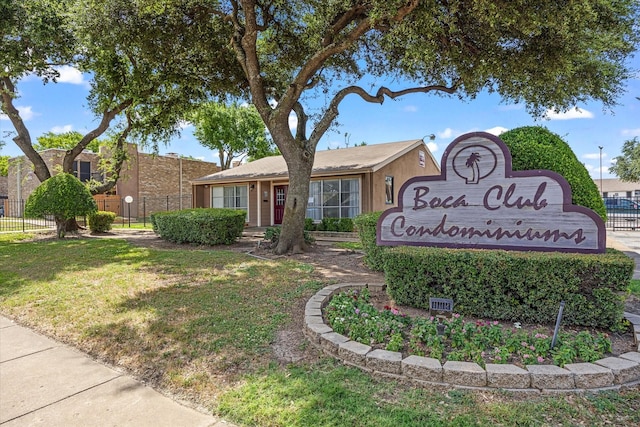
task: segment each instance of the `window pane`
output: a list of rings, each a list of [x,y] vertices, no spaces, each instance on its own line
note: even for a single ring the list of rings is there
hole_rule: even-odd
[[[224,191],[223,187],[212,187],[212,201],[211,206],[214,208],[223,208],[224,206]]]
[[[340,208],[329,208],[325,207],[323,210],[324,216],[326,218],[339,218],[340,210]]]
[[[319,207],[311,207],[313,208],[308,208],[306,212],[306,217],[309,218],[313,219],[314,221],[318,221],[322,219],[321,208]]]
[[[248,193],[247,186],[238,186],[234,189],[236,189],[236,203],[235,207],[239,209],[245,209],[245,211],[248,207]]]
[[[359,215],[359,209],[357,208],[349,207],[351,208],[346,208],[342,207],[341,210],[342,218],[353,218]]]
[[[323,182],[323,206],[330,206],[339,207],[339,180],[328,180]]]
[[[89,181],[91,177],[91,164],[90,162],[80,161],[80,175],[79,177],[80,181],[85,182]]]

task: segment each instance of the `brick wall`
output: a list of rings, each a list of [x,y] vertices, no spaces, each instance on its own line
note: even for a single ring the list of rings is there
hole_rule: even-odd
[[[137,175],[137,194],[131,194],[134,199],[131,207],[132,211],[131,215],[136,217],[144,215],[148,216],[152,213],[158,211],[183,209],[192,208],[192,187],[190,181],[197,178],[214,173],[220,170],[217,164],[208,162],[183,158],[176,156],[155,156],[150,154],[138,153],[135,159],[131,161],[130,174]],[[126,195],[119,190],[119,194]]]
[[[9,166],[7,194],[9,199],[14,200],[26,200],[40,183],[33,171],[33,164],[24,156],[9,159]],[[39,153],[48,166],[52,174],[56,174],[61,169],[65,151],[57,149],[48,149]],[[86,161],[90,162],[92,172],[96,169],[98,160],[97,155],[93,153],[83,152],[76,159],[76,161]]]
[[[0,196],[7,196],[8,194],[8,177],[4,176],[0,176]]]
[[[116,194],[122,197],[130,196],[134,199],[130,206],[131,216],[136,217],[143,214],[143,199],[146,198],[146,216],[154,211],[170,209],[191,208],[192,192],[191,180],[217,172],[221,169],[214,163],[182,158],[175,156],[157,156],[138,152],[136,144],[128,144],[129,160],[123,165],[121,177],[116,187]],[[12,200],[26,200],[33,191],[40,183],[34,173],[32,163],[24,156],[10,159],[7,190],[7,197]],[[50,149],[39,153],[52,171],[57,171],[61,165],[65,154],[64,150]],[[98,157],[95,153],[81,153],[75,160],[91,162],[91,172],[97,171]]]

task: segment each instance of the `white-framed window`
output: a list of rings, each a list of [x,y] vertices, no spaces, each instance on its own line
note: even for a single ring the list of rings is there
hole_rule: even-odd
[[[248,186],[244,185],[237,186],[219,186],[211,188],[211,206],[214,208],[227,208],[247,211],[247,221],[248,219]]]
[[[319,221],[326,217],[337,218],[352,218],[360,214],[360,182],[358,178],[352,179],[341,179],[319,180],[310,182],[309,200],[308,200],[306,217],[311,218],[315,221]]]

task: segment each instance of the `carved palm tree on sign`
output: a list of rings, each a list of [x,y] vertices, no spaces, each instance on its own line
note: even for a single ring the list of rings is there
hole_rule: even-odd
[[[480,172],[478,163],[481,158],[478,152],[473,152],[467,159],[465,163],[467,167],[472,169],[472,176],[470,180],[468,178],[466,181],[467,184],[477,184],[480,179]]]

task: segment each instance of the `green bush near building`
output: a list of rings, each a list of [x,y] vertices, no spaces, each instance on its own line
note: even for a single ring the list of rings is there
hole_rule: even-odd
[[[111,230],[114,222],[116,218],[116,214],[112,212],[104,211],[98,211],[87,216],[87,218],[89,227],[92,232],[105,232]]]
[[[376,238],[377,222],[383,212],[381,211],[362,214],[354,218],[354,223],[361,241],[363,249],[365,253],[363,260],[367,267],[375,271],[383,271],[384,264],[383,255],[388,248],[384,246],[378,246],[376,242]]]
[[[241,237],[245,224],[246,212],[242,210],[215,208],[198,208],[175,211],[158,212],[151,215],[153,230],[160,235],[163,239],[177,243],[190,243],[208,245],[231,244]]]

